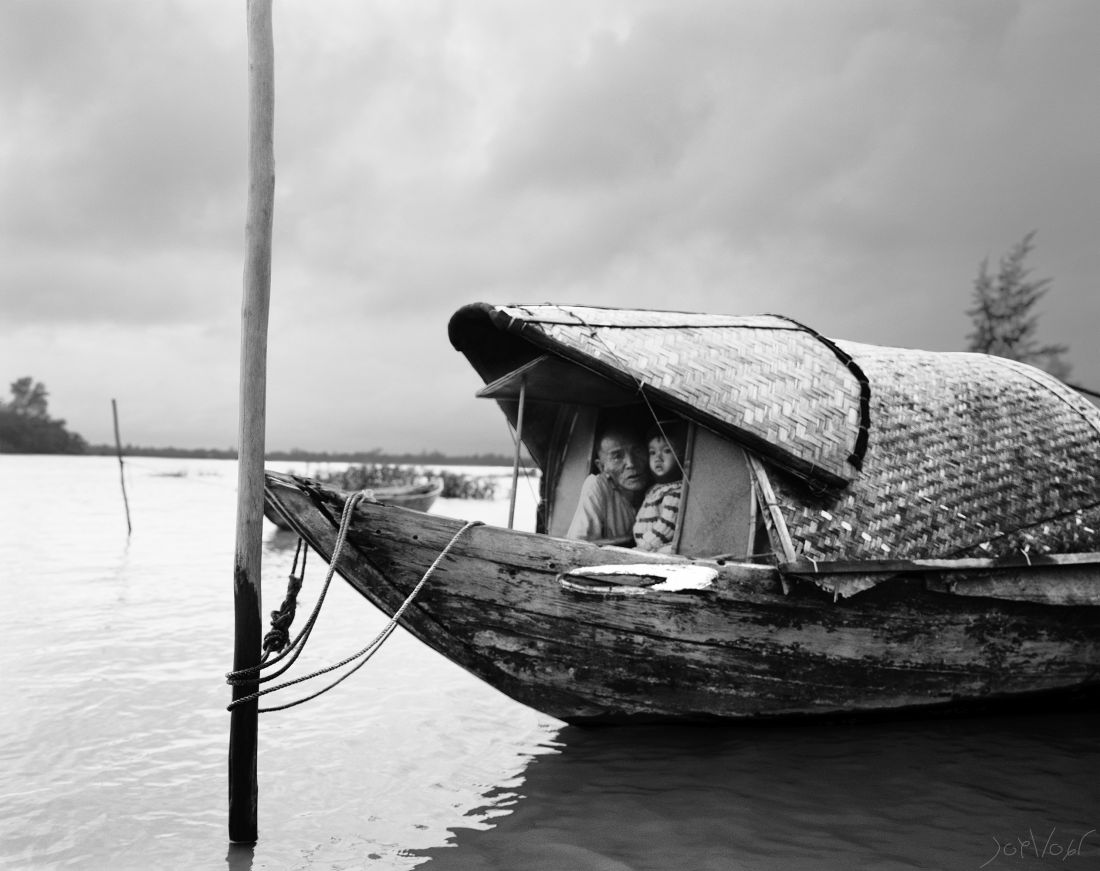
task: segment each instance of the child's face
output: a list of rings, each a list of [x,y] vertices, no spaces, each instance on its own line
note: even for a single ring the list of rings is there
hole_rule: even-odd
[[[648,447],[650,469],[657,480],[661,482],[672,480],[678,477],[679,467],[676,456],[667,441],[659,436],[650,440]]]

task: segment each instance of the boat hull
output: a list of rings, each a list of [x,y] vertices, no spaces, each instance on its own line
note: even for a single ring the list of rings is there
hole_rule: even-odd
[[[400,622],[426,644],[516,700],[567,722],[705,720],[879,712],[989,702],[1034,694],[1095,688],[1100,680],[1100,607],[1056,605],[952,594],[923,575],[897,577],[849,599],[838,599],[811,583],[785,580],[774,567],[704,561],[642,553],[486,526],[463,530],[464,522],[364,501],[355,509],[335,568],[354,588],[388,615],[398,609],[440,553],[454,542]],[[268,473],[267,497],[310,546],[330,561],[346,494],[309,480]],[[622,564],[701,565],[715,570],[714,581],[703,590],[665,591],[653,586],[634,596],[622,588],[587,593],[564,587],[559,576],[579,567]]]

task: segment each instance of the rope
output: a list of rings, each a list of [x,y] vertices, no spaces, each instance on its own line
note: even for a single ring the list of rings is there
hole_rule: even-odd
[[[289,576],[287,592],[283,602],[278,610],[271,612],[271,628],[264,638],[262,645],[265,659],[272,653],[279,653],[290,643],[289,630],[296,613],[297,597],[304,580],[307,550],[303,553],[303,539],[299,538],[293,562]],[[303,557],[300,573],[296,576],[299,556]]]
[[[475,526],[482,525],[481,521],[470,521],[458,530],[428,568],[420,580],[378,635],[363,648],[339,662],[298,678],[264,689],[232,702],[226,710],[231,710],[238,706],[255,700],[262,696],[332,672],[358,659],[358,663],[334,681],[312,694],[282,705],[258,709],[258,713],[274,712],[294,707],[319,696],[346,680],[367,662],[395,630],[401,617],[410,606],[428,580],[464,533]],[[341,520],[341,527],[321,596],[308,625],[301,635],[311,630],[334,573],[339,554],[343,546],[351,513],[347,507],[362,494],[356,494],[348,499]],[[243,672],[238,672],[226,677],[231,685],[259,682],[238,680],[236,676]],[[297,657],[296,653],[294,658],[276,674],[260,680],[268,680],[286,671]]]
[[[266,652],[259,664],[227,674],[226,679],[231,686],[236,686],[261,683],[272,680],[284,673],[293,665],[303,650],[311,634],[332,581],[338,559],[344,545],[354,508],[366,495],[361,492],[351,494],[345,502],[329,569],[314,609],[300,633],[283,652],[269,660]],[[263,677],[259,677],[260,671],[280,662],[289,657],[289,661],[279,670]],[[229,709],[237,705],[236,700]]]

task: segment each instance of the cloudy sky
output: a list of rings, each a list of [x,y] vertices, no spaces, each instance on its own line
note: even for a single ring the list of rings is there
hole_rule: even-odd
[[[972,282],[984,257],[996,260],[1034,229],[1033,275],[1054,279],[1041,310],[1041,340],[1069,344],[1074,382],[1100,388],[1100,293],[1100,109],[1099,3],[1092,0],[562,0],[547,4],[516,0],[275,0],[276,212],[269,346],[268,448],[510,451],[503,417],[474,394],[479,380],[445,338],[450,313],[466,302],[559,302],[732,313],[782,312],[836,338],[931,349],[964,349]],[[221,448],[235,443],[246,170],[246,69],[244,0],[0,0],[0,387],[29,374],[50,389],[50,412],[94,443],[112,443],[110,399],[118,399],[124,442]]]

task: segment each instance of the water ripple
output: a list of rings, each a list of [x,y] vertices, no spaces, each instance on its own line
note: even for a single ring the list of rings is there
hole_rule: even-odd
[[[847,726],[584,730],[566,727],[504,698],[400,632],[366,669],[331,694],[260,721],[260,842],[254,850],[226,848],[227,689],[222,681],[232,652],[233,463],[156,460],[128,472],[135,533],[127,543],[113,458],[1,458],[0,506],[2,593],[18,610],[0,645],[0,688],[6,711],[0,722],[0,867],[142,869],[497,869],[838,869],[977,868],[990,857],[995,839],[1098,828],[1100,750],[1094,745],[1100,717],[1089,714]],[[300,669],[304,672],[355,651],[385,620],[356,594],[338,584]],[[264,600],[280,601],[294,546],[271,533],[265,547]],[[323,578],[323,565],[313,563],[303,592],[308,604]],[[503,503],[476,506],[475,514],[508,509]]]

